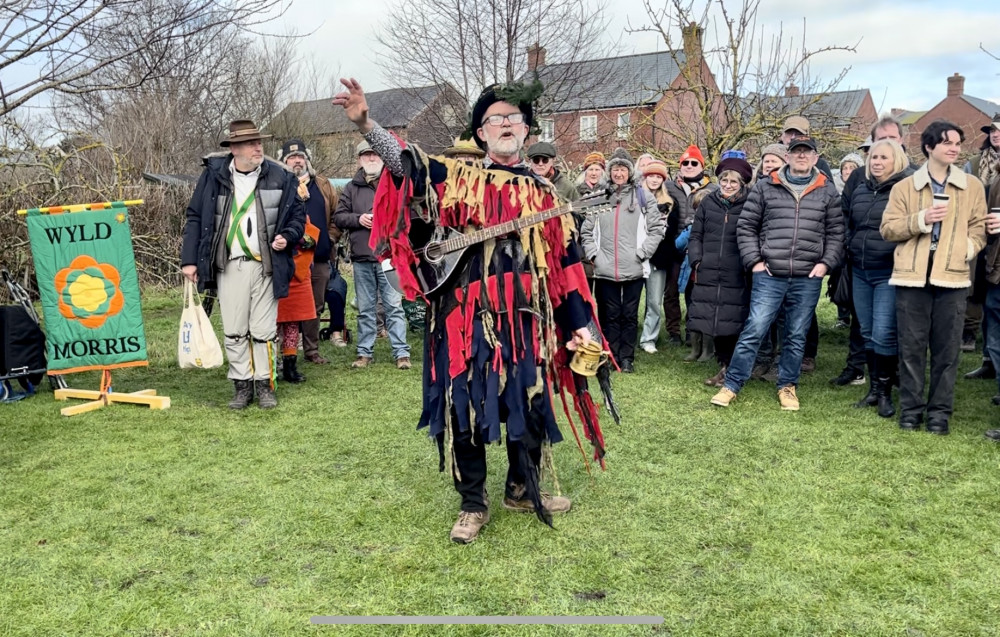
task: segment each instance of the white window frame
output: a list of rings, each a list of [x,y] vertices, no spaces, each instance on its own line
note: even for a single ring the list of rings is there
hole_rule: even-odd
[[[597,123],[597,115],[590,115],[588,116],[581,116],[580,121],[580,128],[579,141],[592,142],[597,140],[597,134],[598,130]]]
[[[540,119],[539,124],[541,131],[538,139],[543,142],[554,142],[554,119]]]
[[[628,139],[631,131],[630,112],[622,112],[617,115],[616,137],[620,140]]]

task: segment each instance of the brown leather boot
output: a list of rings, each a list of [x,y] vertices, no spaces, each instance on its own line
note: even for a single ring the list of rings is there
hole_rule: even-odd
[[[467,544],[475,540],[478,535],[481,528],[488,523],[490,518],[489,511],[476,512],[460,511],[459,517],[452,529],[450,536],[451,540],[458,543]]]

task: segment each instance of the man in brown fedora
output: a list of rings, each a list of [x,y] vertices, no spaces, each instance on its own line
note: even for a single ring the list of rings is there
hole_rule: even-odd
[[[260,408],[276,407],[274,342],[276,333],[277,299],[287,296],[294,269],[291,249],[302,239],[305,220],[303,203],[297,192],[299,182],[292,172],[263,154],[262,140],[271,136],[262,134],[251,120],[231,121],[226,137],[219,144],[229,152],[212,153],[203,159],[205,167],[187,209],[181,256],[182,271],[185,277],[198,284],[200,290],[216,288],[221,311],[230,378],[235,383],[235,395],[228,407],[239,410],[247,407],[256,393]]]

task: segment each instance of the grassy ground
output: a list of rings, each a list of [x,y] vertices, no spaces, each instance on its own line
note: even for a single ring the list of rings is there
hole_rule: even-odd
[[[818,371],[802,381],[800,413],[779,412],[773,386],[754,381],[728,411],[711,407],[703,379],[716,371],[710,365],[682,363],[680,347],[638,357],[636,374],[615,379],[625,420],[619,428],[605,418],[610,470],[589,478],[572,442],[555,447],[562,491],[574,499],[574,509],[549,529],[532,518],[494,507],[492,521],[476,543],[464,547],[447,541],[458,503],[446,474],[437,474],[437,448],[414,428],[419,412],[419,370],[395,371],[386,343],[379,341],[374,369],[349,370],[354,350],[323,345],[332,366],[302,365],[307,384],[280,388],[278,410],[231,413],[224,407],[232,392],[221,371],[179,371],[174,360],[180,294],[159,295],[145,299],[151,367],[114,373],[116,390],[156,389],[173,400],[166,412],[124,405],[63,419],[50,392],[0,408],[0,630],[1,635],[527,635],[997,635],[1000,629],[998,448],[981,436],[996,421],[993,382],[960,381],[951,437],[904,433],[872,412],[850,408],[864,388],[835,388],[826,383],[842,366],[847,333],[824,329]],[[317,627],[308,622],[311,615],[663,615],[665,624],[654,627]],[[503,448],[491,448],[489,489],[499,501],[505,465]],[[85,374],[71,378],[74,387],[97,388],[98,377]],[[824,299],[820,324],[831,326],[833,315]],[[974,368],[979,357],[967,353],[961,371]]]

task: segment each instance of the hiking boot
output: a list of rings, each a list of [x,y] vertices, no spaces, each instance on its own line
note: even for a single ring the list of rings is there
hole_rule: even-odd
[[[798,411],[800,407],[798,399],[796,395],[796,391],[794,386],[788,385],[778,390],[778,398],[782,410]]]
[[[865,375],[863,371],[857,371],[849,367],[845,367],[838,377],[830,379],[830,383],[836,386],[852,386],[863,385],[866,380]]]
[[[409,356],[404,356],[396,359],[396,365],[397,369],[402,370],[407,370],[411,369],[412,365]]]
[[[338,331],[333,333],[331,337],[331,341],[335,347],[346,347],[347,344],[343,337],[343,333]]]
[[[771,363],[759,363],[754,366],[751,373],[751,379],[756,380],[765,380],[765,376],[771,368]]]
[[[763,374],[761,378],[765,381],[769,383],[777,383],[778,379],[778,367],[775,365],[771,365],[767,371]]]
[[[964,332],[962,337],[961,350],[963,352],[971,352],[975,351],[976,347],[976,336],[975,332]]]
[[[716,375],[712,377],[708,378],[704,381],[705,385],[720,388],[722,387],[727,369],[727,365],[722,365]]]
[[[228,407],[234,410],[244,409],[252,402],[254,395],[252,380],[234,380],[235,392],[233,399],[229,402]]]
[[[571,499],[561,496],[554,496],[543,491],[541,495],[543,506],[549,513],[563,513],[569,511],[571,507]],[[505,509],[516,512],[529,513],[535,512],[533,502],[527,497],[515,498],[505,494],[503,505]],[[524,487],[520,488],[522,495],[524,491]]]
[[[710,402],[713,405],[724,407],[728,407],[736,397],[736,394],[726,387],[722,387],[713,397]]]
[[[324,365],[329,363],[331,361],[321,356],[317,351],[312,353],[307,353],[304,358],[311,363],[320,365]]]
[[[300,383],[306,380],[305,376],[298,372],[297,367],[297,356],[293,355],[289,356],[284,356],[283,361],[282,376],[285,381],[292,383]]]
[[[816,362],[815,358],[811,357],[803,357],[800,369],[801,373],[810,373],[815,371],[816,367]]]
[[[629,374],[634,373],[634,363],[630,360],[623,360],[620,366],[621,373],[627,373]]]
[[[258,400],[258,406],[262,409],[271,409],[277,407],[278,403],[274,390],[269,380],[256,380],[254,384]]]
[[[673,334],[669,336],[668,345],[673,346],[679,347],[685,344],[680,337],[678,334]]]
[[[478,535],[481,528],[488,523],[490,518],[489,510],[480,512],[473,512],[461,511],[457,520],[451,531],[450,537],[452,541],[459,543],[466,544],[470,543],[475,540]]]
[[[355,369],[361,369],[366,368],[371,365],[373,361],[372,357],[364,356],[360,356],[352,363],[351,367]]]

